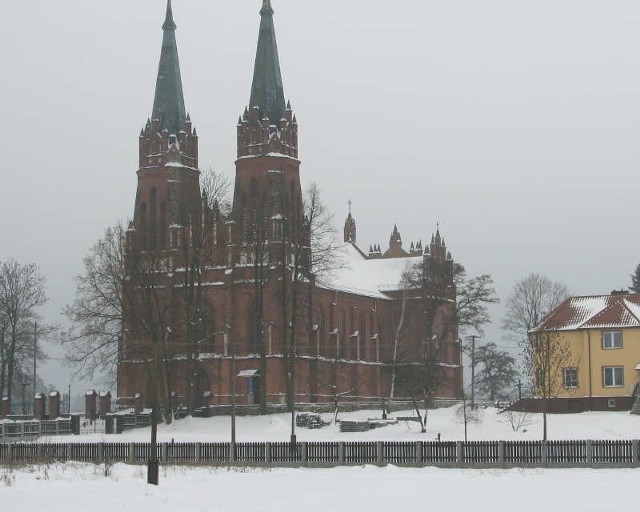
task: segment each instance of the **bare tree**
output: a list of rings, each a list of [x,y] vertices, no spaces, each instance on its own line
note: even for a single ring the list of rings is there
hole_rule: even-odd
[[[536,273],[531,273],[524,278],[516,282],[505,304],[505,315],[502,321],[502,329],[507,331],[511,339],[520,342],[527,340],[529,332],[535,327],[562,302],[569,296],[569,291],[565,284],[551,280],[547,277]]]
[[[2,348],[0,353],[3,357],[0,370],[0,392],[5,390],[10,402],[15,382],[15,376],[26,356],[33,355],[33,324],[37,317],[37,308],[45,304],[47,300],[45,289],[45,278],[40,272],[38,266],[34,264],[22,265],[12,259],[0,263],[0,325],[2,333]]]
[[[551,281],[548,277],[532,273],[516,283],[506,303],[506,312],[502,325],[512,338],[520,343],[523,350],[524,364],[537,396],[542,397],[543,413],[543,439],[546,440],[548,432],[547,419],[550,399],[556,396],[562,384],[562,368],[576,363],[570,360],[571,353],[560,332],[536,330],[543,320],[570,295],[568,289],[563,283]]]
[[[549,403],[551,399],[557,397],[564,385],[563,378],[563,369],[567,367],[574,367],[578,365],[578,361],[574,359],[568,343],[558,331],[539,331],[530,333],[529,340],[525,347],[525,365],[531,378],[536,395],[542,399],[543,407],[543,441],[548,439],[548,427],[547,416],[549,409]]]
[[[317,280],[324,280],[330,278],[334,272],[344,267],[345,263],[341,241],[334,223],[334,215],[330,213],[322,200],[319,188],[316,183],[311,183],[305,191],[303,199],[303,211],[309,227],[309,237],[311,246],[309,267],[311,271]]]
[[[493,304],[498,304],[500,300],[493,285],[492,275],[484,274],[467,279],[465,267],[459,264],[454,264],[454,282],[456,286],[456,320],[461,334],[472,328],[482,336],[484,326],[491,321],[488,309],[488,305]]]
[[[87,256],[83,259],[84,271],[76,277],[76,292],[74,301],[65,307],[63,312],[71,323],[71,328],[61,336],[61,342],[66,348],[66,361],[76,369],[76,375],[92,380],[97,372],[103,374],[107,382],[115,383],[115,370],[122,329],[124,300],[122,284],[124,277],[126,230],[122,222],[106,229],[102,238],[92,246]]]
[[[207,200],[208,207],[212,210],[217,210],[225,217],[229,217],[232,208],[232,204],[230,196],[230,188],[231,184],[227,175],[209,168],[201,171],[200,180],[200,185],[203,193]]]

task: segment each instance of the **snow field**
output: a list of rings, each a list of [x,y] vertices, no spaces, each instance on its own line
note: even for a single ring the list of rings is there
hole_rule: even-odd
[[[417,469],[373,466],[326,469],[216,469],[177,467],[160,468],[160,486],[147,486],[145,468],[118,464],[109,468],[110,475],[106,476],[104,466],[69,463],[70,464],[8,469],[0,467],[0,498],[3,509],[27,511],[52,510],[105,512],[114,510],[167,512],[216,511],[275,512],[301,510],[308,512],[337,512],[407,510],[416,507],[428,509],[537,512],[548,509],[556,512],[595,511],[600,512],[613,506],[634,506],[639,470],[548,469],[544,470],[466,470],[429,468]]]

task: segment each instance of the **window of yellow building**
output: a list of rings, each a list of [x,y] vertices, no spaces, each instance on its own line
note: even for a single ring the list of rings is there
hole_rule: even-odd
[[[602,333],[602,345],[604,349],[617,349],[622,348],[622,332],[618,331],[606,331]]]
[[[574,389],[578,387],[578,371],[576,367],[572,368],[564,368],[563,373],[563,381],[565,389]]]
[[[603,367],[603,387],[622,387],[624,384],[624,368],[621,366],[614,366],[610,367]]]

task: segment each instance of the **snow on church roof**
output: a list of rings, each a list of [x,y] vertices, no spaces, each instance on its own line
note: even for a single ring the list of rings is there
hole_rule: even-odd
[[[402,273],[409,266],[422,263],[422,257],[386,258],[367,259],[353,244],[345,243],[342,249],[342,260],[343,266],[335,271],[319,285],[324,288],[377,298],[389,299],[382,291],[388,291],[399,290]]]

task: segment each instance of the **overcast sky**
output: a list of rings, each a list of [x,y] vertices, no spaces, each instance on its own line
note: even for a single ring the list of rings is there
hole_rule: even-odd
[[[406,246],[418,239],[428,240],[438,221],[455,259],[466,266],[470,274],[491,273],[502,298],[506,297],[515,280],[534,270],[566,283],[575,294],[598,294],[629,285],[629,275],[640,260],[638,198],[640,119],[640,3],[636,0],[454,0],[273,0],[285,92],[299,119],[303,186],[317,181],[340,229],[351,197],[360,246],[385,245],[396,222]],[[138,133],[151,113],[166,0],[22,0],[4,3],[0,41],[0,136],[2,235],[0,258],[37,263],[47,277],[50,302],[42,312],[50,322],[62,322],[59,311],[74,298],[74,276],[82,270],[81,259],[107,226],[132,215],[136,183]],[[200,136],[200,164],[234,175],[237,119],[249,99],[261,0],[173,0],[186,105]],[[68,375],[55,360],[42,370],[44,378],[66,390]],[[501,335],[495,327],[487,333],[492,339]]]

